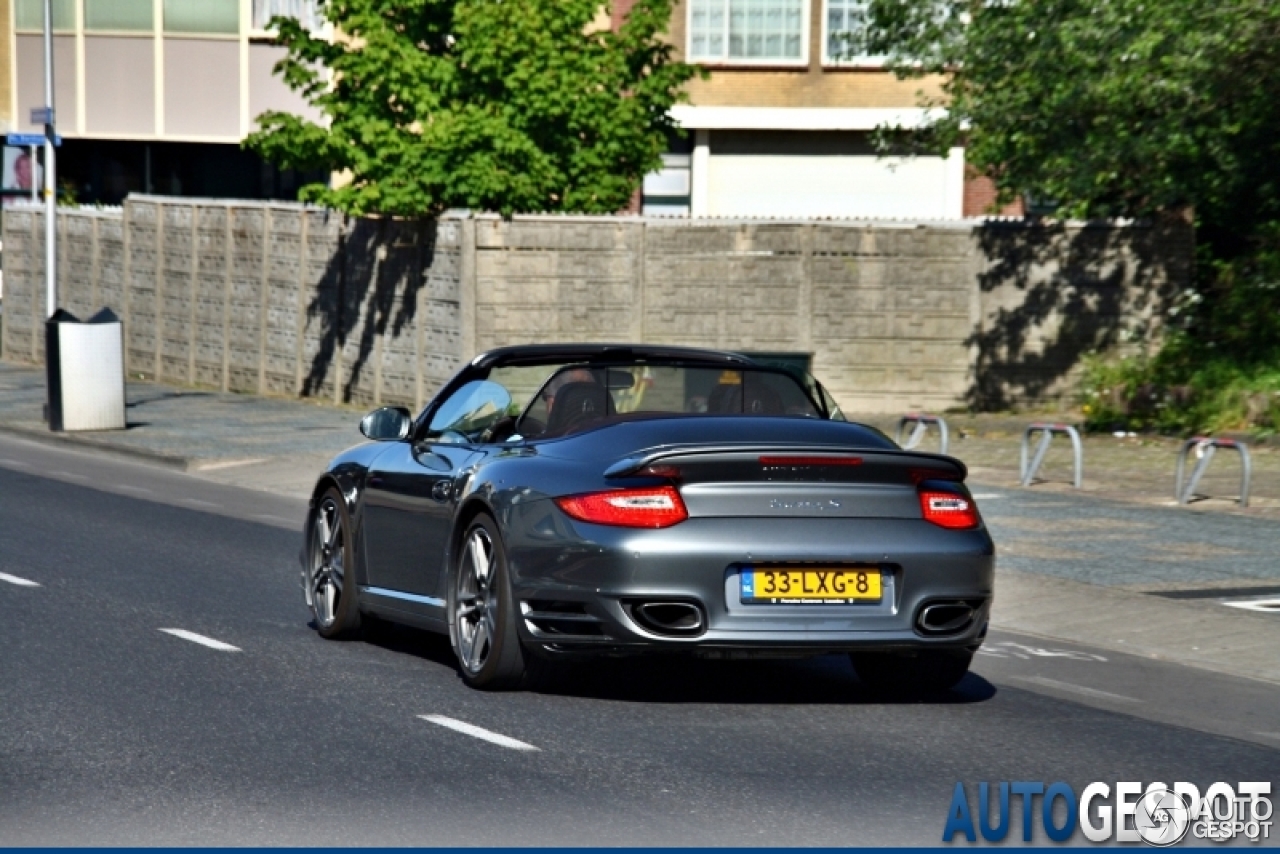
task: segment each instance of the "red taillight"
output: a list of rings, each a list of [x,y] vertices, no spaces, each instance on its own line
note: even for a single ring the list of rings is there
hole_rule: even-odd
[[[666,528],[688,519],[688,514],[678,491],[672,486],[615,490],[557,498],[556,503],[568,516],[581,521],[605,525],[644,528]]]
[[[923,490],[918,493],[925,520],[948,529],[970,529],[978,526],[979,519],[976,507],[972,499],[966,496],[949,492]]]

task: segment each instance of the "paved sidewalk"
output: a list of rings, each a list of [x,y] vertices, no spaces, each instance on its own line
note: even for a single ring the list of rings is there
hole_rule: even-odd
[[[1020,428],[1033,418],[981,416],[953,418],[953,453],[971,465],[971,481],[999,549],[995,627],[1171,660],[1230,674],[1280,683],[1280,611],[1249,611],[1223,604],[1280,598],[1280,454],[1271,446],[1255,449],[1255,508],[1241,511],[1227,500],[1204,501],[1191,508],[1171,507],[1174,440],[1086,438],[1086,484],[1081,492],[1050,482],[1024,490],[1016,485]],[[127,384],[127,431],[51,435],[41,419],[45,391],[43,371],[0,362],[0,431],[48,442],[144,459],[208,480],[295,497],[307,497],[315,477],[335,453],[362,440],[357,427],[361,411],[318,404],[139,383]],[[1234,495],[1238,473],[1224,453],[1221,472],[1205,482],[1207,491]],[[1066,477],[1065,460],[1054,456],[1048,473]],[[868,418],[892,435],[896,419]]]
[[[126,384],[126,430],[52,434],[42,418],[47,389],[43,370],[0,362],[0,431],[39,440],[93,448],[106,453],[136,457],[221,482],[306,498],[316,476],[335,454],[364,440],[357,430],[362,411],[310,403],[137,382]]]
[[[1176,460],[1182,441],[1171,437],[1092,434],[1083,436],[1083,494],[1160,506],[1175,506],[1174,491]],[[973,478],[1001,487],[1019,487],[1020,442],[1025,428],[1033,422],[1060,422],[1079,426],[1083,420],[1077,412],[1013,416],[1008,414],[946,415],[951,434],[950,453],[967,462]],[[1250,507],[1242,510],[1235,502],[1240,490],[1241,464],[1238,454],[1219,450],[1197,491],[1213,497],[1195,502],[1195,509],[1280,519],[1280,446],[1272,442],[1249,444],[1253,469]],[[1064,435],[1055,438],[1038,476],[1045,480],[1032,489],[1038,492],[1075,492],[1070,485],[1072,466],[1070,442]],[[861,418],[892,436],[896,433],[898,417],[878,415]],[[932,427],[918,448],[931,451],[938,449],[937,435]]]

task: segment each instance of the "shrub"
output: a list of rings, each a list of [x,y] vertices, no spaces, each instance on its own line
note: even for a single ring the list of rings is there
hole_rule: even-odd
[[[1273,223],[1261,228],[1251,252],[1228,262],[1202,257],[1198,288],[1182,297],[1170,312],[1170,331],[1155,357],[1091,357],[1086,363],[1079,396],[1089,429],[1154,429],[1167,432],[1250,430],[1262,433],[1280,432],[1280,224]]]

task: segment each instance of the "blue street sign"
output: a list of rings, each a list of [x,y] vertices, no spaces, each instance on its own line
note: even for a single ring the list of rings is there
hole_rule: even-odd
[[[6,140],[6,145],[19,146],[44,146],[46,137],[42,134],[12,133],[7,135]],[[56,135],[54,141],[55,146],[60,146],[62,141],[61,135]]]

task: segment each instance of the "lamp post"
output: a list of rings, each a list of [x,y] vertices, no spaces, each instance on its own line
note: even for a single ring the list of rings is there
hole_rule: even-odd
[[[50,317],[56,312],[57,304],[56,259],[56,204],[55,125],[53,71],[52,16],[52,0],[44,0],[44,30],[43,34],[44,54],[44,76],[45,104],[40,116],[43,120],[45,136],[44,148],[45,158],[44,167],[46,278],[46,316]]]

